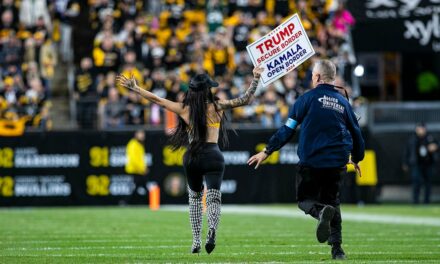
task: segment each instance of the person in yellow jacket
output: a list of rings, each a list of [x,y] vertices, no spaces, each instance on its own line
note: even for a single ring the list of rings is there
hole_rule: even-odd
[[[132,195],[129,201],[131,203],[135,201],[137,195],[145,196],[146,192],[147,186],[146,187],[148,169],[146,164],[145,157],[145,147],[144,149],[145,133],[141,130],[137,130],[134,135],[134,136],[128,143],[126,149],[126,159],[125,169],[126,173],[132,175],[135,185]],[[144,202],[148,201],[144,198]]]

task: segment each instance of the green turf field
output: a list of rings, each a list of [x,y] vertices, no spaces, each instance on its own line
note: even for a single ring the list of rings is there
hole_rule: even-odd
[[[143,207],[103,207],[7,209],[0,209],[0,263],[104,263],[201,262],[280,262],[315,263],[330,262],[329,246],[317,242],[314,235],[315,221],[300,214],[294,205],[288,206],[225,207],[218,233],[217,247],[211,255],[204,253],[197,255],[190,255],[191,235],[187,212],[181,207],[164,208],[154,213]],[[348,258],[345,263],[440,263],[440,205],[425,207],[401,206],[378,206],[361,208],[344,206],[343,211],[347,218],[343,223],[344,237],[344,248]]]

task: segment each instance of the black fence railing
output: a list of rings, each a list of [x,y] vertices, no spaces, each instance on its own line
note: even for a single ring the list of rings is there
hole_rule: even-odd
[[[373,132],[385,132],[408,131],[413,131],[417,123],[422,122],[426,123],[431,131],[440,131],[440,102],[397,102],[395,103],[385,102],[383,103],[372,103],[369,107],[369,123],[368,121],[369,129]]]

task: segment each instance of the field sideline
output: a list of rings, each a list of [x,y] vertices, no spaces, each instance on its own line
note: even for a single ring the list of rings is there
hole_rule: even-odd
[[[272,262],[305,263],[330,262],[329,246],[316,242],[314,232],[316,222],[300,213],[295,206],[278,206],[225,206],[218,236],[216,249],[210,256],[203,252],[199,255],[190,255],[191,235],[186,207],[182,206],[165,206],[159,211],[153,212],[143,207],[95,207],[0,209],[0,263],[99,263],[206,262]],[[343,206],[344,248],[348,257],[347,263],[440,263],[440,205],[423,207],[403,206],[369,206],[360,208],[351,206]]]

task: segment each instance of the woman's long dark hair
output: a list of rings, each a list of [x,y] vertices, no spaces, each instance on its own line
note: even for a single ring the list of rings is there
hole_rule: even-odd
[[[198,90],[188,89],[184,96],[183,103],[183,107],[189,107],[189,126],[180,116],[179,119],[178,125],[173,132],[169,140],[173,150],[176,150],[186,146],[191,158],[195,157],[196,152],[202,148],[206,141],[207,135],[207,107],[208,103],[214,103],[215,106],[215,101],[219,99],[213,96],[210,87]],[[229,142],[227,137],[226,116],[224,113],[221,117],[220,132],[220,136],[224,147],[227,146]],[[219,116],[222,114],[215,108]]]

